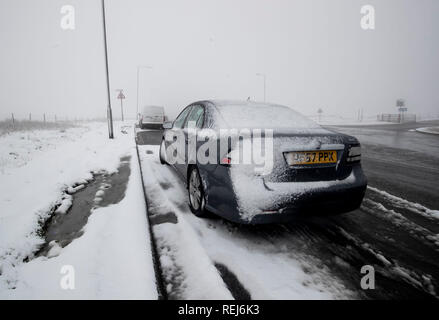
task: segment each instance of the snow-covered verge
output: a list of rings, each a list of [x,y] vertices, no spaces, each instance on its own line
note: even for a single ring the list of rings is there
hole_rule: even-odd
[[[106,123],[91,123],[82,127],[68,129],[64,132],[53,130],[42,132],[34,132],[41,147],[34,151],[35,141],[31,137],[18,146],[14,144],[25,133],[19,132],[0,137],[1,150],[6,154],[14,151],[22,161],[8,160],[2,167],[0,179],[0,298],[6,299],[23,298],[36,299],[53,298],[57,299],[70,298],[132,298],[153,299],[157,298],[144,201],[131,126],[123,135],[120,130],[121,124],[116,124],[116,139],[108,140]],[[40,257],[34,258],[34,254],[44,240],[40,235],[41,225],[55,206],[63,203],[64,193],[71,187],[92,178],[92,171],[117,172],[121,156],[132,155],[131,174],[125,198],[118,204],[96,209],[90,217],[81,237],[54,253],[52,258]],[[73,266],[75,274],[75,290],[65,290],[60,287],[62,266]],[[23,262],[27,257],[30,262]]]
[[[25,121],[17,121],[13,122],[9,120],[5,121],[0,121],[0,136],[17,132],[23,132],[47,130],[64,130],[68,128],[72,128],[76,126],[75,122],[65,121],[54,122],[32,121],[23,120]]]
[[[171,194],[158,187],[162,181],[156,179],[157,170],[169,170],[158,165],[152,168],[151,163],[158,159],[158,146],[139,146],[139,151],[142,167],[144,184],[148,196],[149,215],[153,213],[156,219],[161,215],[175,214],[176,222],[166,222],[153,226],[153,231],[157,243],[162,271],[164,275],[167,293],[171,299],[233,299],[231,295],[218,272],[199,242],[193,230],[181,214],[179,208],[172,202],[180,197],[175,192],[180,185],[169,185]],[[148,154],[147,151],[154,151]]]
[[[49,150],[53,150],[63,144],[69,143],[82,136],[88,130],[86,127],[80,126],[80,127],[57,129],[35,130],[30,130],[13,132],[0,136],[0,174],[8,174],[9,169],[15,168],[23,166],[28,162]]]
[[[439,135],[439,127],[425,127],[421,128],[417,128],[416,131],[423,133]]]
[[[149,209],[157,215],[167,216],[171,213],[177,217],[177,223],[164,222],[153,227],[154,234],[158,239],[159,254],[166,280],[172,282],[168,287],[168,294],[177,291],[180,298],[219,299],[230,296],[213,265],[218,264],[226,266],[237,278],[253,299],[338,299],[359,298],[356,294],[347,288],[341,280],[332,274],[324,262],[315,257],[309,256],[294,239],[288,238],[284,240],[273,242],[265,239],[256,232],[241,231],[238,226],[234,227],[221,219],[201,219],[194,216],[188,208],[185,187],[169,166],[160,165],[157,146],[138,146],[142,164],[143,176],[148,195],[156,201]]]

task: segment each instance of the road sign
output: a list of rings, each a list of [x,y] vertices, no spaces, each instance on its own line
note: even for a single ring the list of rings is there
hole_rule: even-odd
[[[119,95],[118,93],[117,99],[120,99],[121,105],[121,120],[124,121],[123,108],[123,99],[125,99],[126,98],[124,94],[123,95],[123,91],[122,89],[118,89],[119,91]]]
[[[405,107],[400,107],[398,110],[401,112],[406,112],[407,110],[407,108]]]

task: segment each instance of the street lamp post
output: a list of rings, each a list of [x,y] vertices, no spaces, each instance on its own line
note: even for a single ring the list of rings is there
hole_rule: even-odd
[[[102,5],[103,23],[104,39],[105,59],[106,73],[107,95],[108,102],[107,109],[107,115],[109,134],[109,138],[111,139],[115,138],[114,137],[113,121],[112,116],[111,102],[110,95],[110,86],[109,77],[108,62],[107,43],[106,30],[105,9],[105,0],[102,0]]]
[[[256,76],[260,76],[263,77],[263,85],[264,87],[263,86],[264,94],[264,102],[266,102],[266,74],[262,73],[256,73]]]
[[[150,69],[151,71],[152,67],[150,66],[137,66],[137,100],[136,115],[136,119],[138,119],[139,113],[139,81],[140,69],[143,68]]]

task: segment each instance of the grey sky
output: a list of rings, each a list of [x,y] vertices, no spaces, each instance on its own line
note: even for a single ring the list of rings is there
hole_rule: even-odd
[[[314,114],[320,106],[327,114],[355,115],[360,106],[366,114],[395,111],[395,98],[405,98],[410,111],[437,115],[439,111],[439,1],[435,0],[316,0],[106,0],[112,101],[115,114],[120,115],[115,89],[124,88],[127,98],[125,104],[129,115],[134,117],[136,108],[136,74],[138,65],[151,65],[154,69],[141,71],[141,85],[140,104],[163,104],[171,115],[192,101],[212,98],[263,99],[263,83],[257,72],[267,73],[267,100],[288,105],[307,115]],[[0,119],[14,112],[18,118],[24,118],[31,112],[39,117],[43,112],[60,117],[85,117],[104,116],[106,107],[105,80],[100,0],[0,0]],[[366,4],[374,5],[376,12],[376,30],[363,31],[360,27],[360,7]],[[76,30],[68,31],[60,29],[60,8],[66,4],[74,5],[76,12]]]

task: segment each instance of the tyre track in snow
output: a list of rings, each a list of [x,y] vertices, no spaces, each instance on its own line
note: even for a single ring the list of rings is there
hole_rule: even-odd
[[[384,239],[377,242],[377,235],[371,234],[363,241],[364,232],[359,232],[361,226],[347,232],[342,228],[336,219],[307,221],[283,225],[263,226],[240,226],[217,218],[210,223],[219,226],[224,225],[231,237],[243,238],[251,242],[259,243],[264,242],[269,243],[273,249],[287,256],[294,251],[296,258],[306,261],[314,260],[314,265],[324,265],[330,274],[343,280],[345,287],[352,291],[357,291],[359,298],[374,299],[413,298],[428,298],[436,296],[437,278],[432,278],[431,272],[435,271],[434,261],[426,262],[424,258],[426,254],[424,246],[431,245],[426,238],[412,236],[411,242],[402,251],[400,245],[389,239]],[[397,220],[386,218],[384,206],[380,202],[371,213],[371,208],[364,206],[361,210],[345,215],[344,219],[355,219],[358,214],[366,215],[370,225],[380,225],[391,230],[398,227]],[[375,268],[377,280],[377,290],[361,291],[360,284],[362,275],[360,271],[364,265],[371,265]],[[406,224],[407,228],[415,230],[421,228],[407,220]],[[416,271],[419,267],[423,263],[425,272]],[[366,197],[365,204],[374,203]],[[178,206],[182,207],[186,204],[176,201]],[[408,242],[407,238],[404,234],[403,241]],[[385,199],[381,199],[382,203],[387,203]],[[407,254],[413,258],[407,260]]]
[[[439,231],[437,216],[439,205],[437,194],[439,187],[439,150],[438,137],[424,135],[408,130],[420,126],[415,123],[397,125],[335,128],[337,131],[356,136],[362,144],[362,165],[369,182],[369,186],[362,207],[355,212],[334,218],[334,223],[369,245],[400,267],[387,269],[393,270],[393,275],[432,297],[435,290],[437,295],[439,276],[439,258],[436,241]],[[415,292],[408,292],[402,289],[390,291],[390,297],[418,297]]]
[[[421,298],[438,297],[437,292],[439,276],[438,260],[439,256],[436,240],[437,235],[411,219],[413,215],[400,210],[385,196],[381,193],[377,193],[374,187],[367,191],[366,196],[360,209],[354,212],[331,219],[331,226],[336,234],[347,242],[354,243],[353,247],[365,257],[364,263],[380,266],[378,271],[381,281],[385,286],[379,289],[384,293],[384,298]],[[374,263],[373,257],[377,258],[379,263]],[[423,219],[422,215],[415,220]],[[436,228],[430,223],[430,228]],[[373,256],[367,257],[368,253]]]
[[[437,256],[433,250],[429,241],[419,242],[420,238],[412,237],[408,239],[406,230],[398,230],[398,226],[391,220],[382,220],[380,216],[384,212],[378,211],[371,215],[370,208],[363,207],[355,212],[342,216],[329,219],[317,219],[278,226],[260,226],[256,227],[240,226],[239,232],[244,233],[246,237],[255,239],[260,238],[267,240],[277,247],[284,247],[286,251],[304,252],[317,258],[325,264],[334,275],[344,280],[346,287],[357,291],[360,297],[378,299],[405,298],[426,298],[437,297]],[[359,272],[364,265],[371,265],[375,268],[377,280],[377,289],[365,291],[360,288],[360,282],[363,275]],[[382,235],[395,233],[395,229],[398,234],[392,239]],[[380,226],[379,232],[374,232],[376,224]],[[364,230],[364,228],[363,219],[369,220]],[[408,245],[402,247],[398,240]],[[363,218],[356,221],[359,215]],[[371,201],[366,197],[365,202]]]

